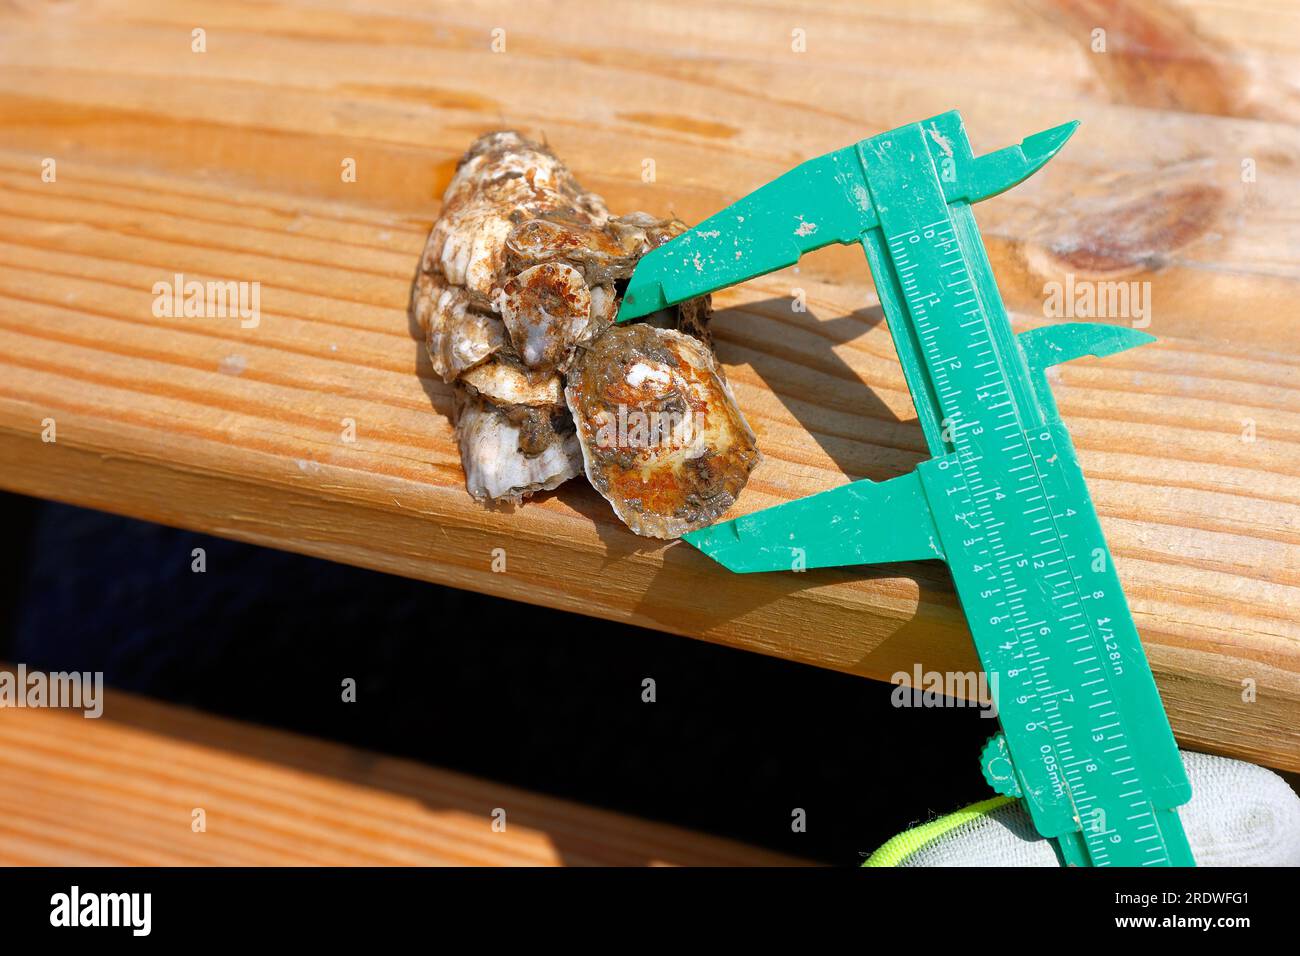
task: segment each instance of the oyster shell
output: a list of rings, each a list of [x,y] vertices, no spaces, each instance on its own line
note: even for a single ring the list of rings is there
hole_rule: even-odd
[[[496,303],[515,350],[530,369],[548,370],[567,366],[577,344],[588,339],[592,313],[592,293],[581,273],[564,262],[545,262],[528,268],[507,280],[498,293]]]
[[[518,269],[545,262],[562,261],[579,270],[588,283],[595,285],[611,283],[616,280],[629,278],[643,252],[639,243],[621,243],[611,231],[582,224],[544,219],[535,219],[521,224],[511,232],[506,245],[508,264]]]
[[[425,343],[434,369],[445,382],[452,382],[462,373],[478,365],[505,345],[506,339],[500,322],[493,316],[473,309],[465,289],[446,285],[439,274],[421,274],[414,286],[411,308],[425,336]]]
[[[687,230],[685,224],[639,212],[612,218],[600,196],[586,192],[550,150],[511,131],[481,136],[464,155],[445,193],[442,213],[430,233],[412,289],[410,312],[421,328],[434,370],[455,392],[457,435],[469,493],[483,502],[520,501],[539,491],[551,489],[584,471],[629,527],[641,534],[670,538],[713,521],[732,504],[758,459],[753,437],[710,353],[707,324],[711,311],[708,296],[657,313],[634,327],[613,327],[621,291],[641,256]],[[689,410],[688,434],[672,430],[659,447],[619,446],[617,424],[620,405],[647,415]],[[615,442],[601,444],[601,425],[613,420]]]
[[[566,167],[549,150],[512,132],[500,132],[481,137],[463,158],[444,196],[443,210],[430,235],[423,261],[425,272],[439,266],[448,283],[462,287],[479,302],[489,301],[504,263],[506,242],[517,225],[527,220],[551,216],[600,227],[609,217],[601,197],[583,191]]]
[[[462,375],[460,380],[473,392],[501,407],[524,406],[544,408],[562,403],[562,379],[557,373],[535,381],[519,364],[508,357],[501,357],[476,367]]]
[[[551,430],[539,439],[536,423],[525,417],[514,422],[503,409],[466,392],[460,392],[456,402],[458,442],[468,490],[477,500],[517,502],[538,491],[553,489],[581,472],[581,457],[576,436],[572,431],[563,433]],[[535,450],[530,454],[521,454],[519,449],[531,443]]]
[[[575,365],[564,392],[575,421],[588,479],[635,533],[670,539],[713,522],[731,507],[760,458],[753,433],[743,417],[706,344],[688,335],[644,324],[613,327],[600,337]]]

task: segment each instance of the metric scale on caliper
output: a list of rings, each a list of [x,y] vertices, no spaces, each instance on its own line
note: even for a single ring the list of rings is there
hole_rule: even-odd
[[[687,541],[734,572],[790,570],[798,562],[808,568],[939,558],[948,562],[982,665],[991,680],[1002,731],[984,748],[983,772],[996,791],[1024,799],[1038,832],[1056,840],[1062,862],[1071,865],[1193,865],[1192,856],[1175,808],[1190,799],[1190,786],[1072,445],[1060,419],[1044,369],[1082,355],[1103,356],[1153,340],[1132,329],[1088,323],[1059,324],[1013,334],[970,205],[1012,187],[1044,165],[1073,133],[1073,123],[1034,135],[1015,147],[974,158],[959,114],[951,112],[879,135],[802,164],[643,258],[632,277],[618,319],[625,320],[791,265],[805,252],[833,243],[862,243],[932,458],[909,474],[883,482],[859,481],[685,535]]]

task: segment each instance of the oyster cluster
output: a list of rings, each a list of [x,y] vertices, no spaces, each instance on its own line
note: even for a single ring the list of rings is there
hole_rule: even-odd
[[[639,534],[669,538],[712,522],[730,507],[759,459],[754,436],[737,407],[708,343],[709,298],[688,301],[627,326],[613,325],[622,291],[641,256],[685,231],[685,224],[637,213],[614,218],[597,195],[585,191],[549,149],[510,131],[481,136],[464,155],[445,194],[442,214],[431,230],[412,290],[411,311],[423,334],[434,371],[454,388],[458,442],[469,493],[483,502],[516,502],[584,473],[625,523]]]

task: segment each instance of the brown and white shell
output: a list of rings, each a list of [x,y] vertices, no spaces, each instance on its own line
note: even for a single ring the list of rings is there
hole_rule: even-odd
[[[610,501],[617,515],[637,533],[670,538],[715,520],[733,503],[758,457],[752,435],[709,351],[709,297],[683,303],[627,328],[613,326],[621,291],[641,256],[685,231],[685,224],[638,213],[612,218],[601,197],[585,191],[550,149],[507,130],[481,136],[464,155],[445,193],[442,212],[430,233],[412,290],[411,311],[423,334],[434,372],[455,390],[458,440],[469,493],[483,502],[517,502],[583,472]],[[704,413],[705,428],[688,447],[646,450],[604,448],[596,439],[602,420],[614,413],[621,395],[641,409],[665,411],[682,403]],[[661,371],[673,384],[667,393],[655,391]],[[629,374],[642,388],[628,386]]]
[[[565,398],[576,423],[588,479],[635,533],[670,539],[715,521],[731,507],[760,458],[753,433],[743,417],[706,344],[688,335],[641,324],[617,326],[601,336],[576,364],[566,383]]]

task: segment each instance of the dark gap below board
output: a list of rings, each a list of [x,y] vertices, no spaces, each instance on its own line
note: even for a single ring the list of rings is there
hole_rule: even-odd
[[[109,686],[255,723],[292,730],[832,863],[853,864],[902,828],[990,795],[979,772],[978,754],[997,724],[970,708],[896,708],[890,685],[697,641],[20,496],[0,494],[0,519],[8,531],[0,571],[0,659],[46,670],[102,670]],[[357,703],[343,703],[341,685],[348,676],[357,682]],[[194,548],[206,550],[206,572],[190,571]],[[656,681],[656,702],[641,700],[645,678]],[[806,811],[806,832],[792,831],[794,809]]]

